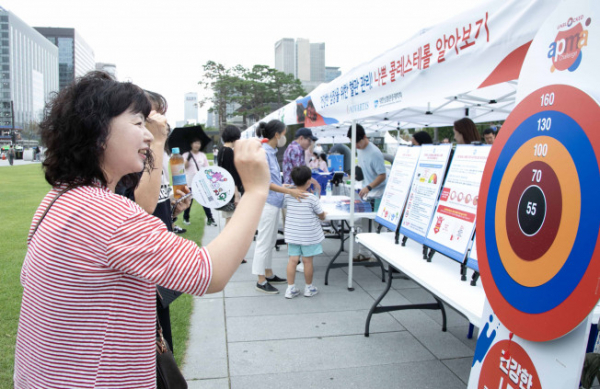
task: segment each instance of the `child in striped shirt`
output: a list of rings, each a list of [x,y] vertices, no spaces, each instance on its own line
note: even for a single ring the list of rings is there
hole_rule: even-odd
[[[313,194],[299,200],[290,195],[285,194],[283,207],[287,208],[285,222],[285,240],[288,245],[289,262],[287,268],[287,276],[288,286],[284,297],[289,299],[297,297],[300,293],[295,286],[296,267],[301,256],[303,256],[305,282],[304,297],[311,297],[318,293],[317,288],[312,285],[313,273],[313,257],[323,252],[321,243],[324,239],[324,234],[319,220],[325,220],[325,213],[322,208],[318,197]],[[306,193],[311,184],[311,169],[306,166],[292,168],[291,177],[297,189],[301,190]]]

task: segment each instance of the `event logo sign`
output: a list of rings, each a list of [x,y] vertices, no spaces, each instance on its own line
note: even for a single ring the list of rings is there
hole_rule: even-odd
[[[562,71],[567,70],[571,72],[575,71],[579,66],[583,58],[582,50],[588,43],[588,30],[584,30],[582,23],[585,16],[581,15],[574,18],[572,17],[566,22],[558,26],[559,31],[554,41],[549,46],[548,58],[552,59],[551,73],[557,70]],[[588,17],[585,21],[585,27],[591,25],[591,18]],[[566,30],[560,30],[565,27],[569,28]]]
[[[554,14],[547,19],[536,35],[530,46],[521,70],[517,92],[516,104],[536,90],[550,84],[563,84],[572,86],[582,90],[595,99],[600,101],[600,89],[595,87],[596,83],[590,82],[590,77],[597,77],[597,66],[600,62],[600,48],[597,42],[597,38],[600,34],[598,21],[600,17],[595,9],[594,2],[569,1],[561,3],[562,14]]]

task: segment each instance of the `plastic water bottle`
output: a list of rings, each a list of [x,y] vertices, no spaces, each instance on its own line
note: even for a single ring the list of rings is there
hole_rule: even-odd
[[[184,160],[182,156],[178,147],[174,147],[176,148],[172,148],[172,154],[170,158],[169,162],[171,173],[172,182],[174,194],[174,198],[178,199],[178,198],[182,196],[177,193],[178,190],[185,192],[186,181],[185,166]]]
[[[328,200],[331,199],[332,193],[331,183],[332,182],[328,181],[326,187],[326,197]]]

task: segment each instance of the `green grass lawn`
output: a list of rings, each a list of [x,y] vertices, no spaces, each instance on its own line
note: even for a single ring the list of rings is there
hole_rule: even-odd
[[[0,341],[0,374],[0,389],[12,388],[12,381],[16,336],[22,293],[20,282],[20,271],[27,247],[26,240],[32,217],[41,200],[50,188],[44,178],[40,163],[29,165],[0,167],[0,257],[2,261],[0,268]],[[175,301],[171,307],[172,328],[176,359],[180,365],[187,346],[189,323],[193,300],[191,296],[185,295]],[[202,208],[196,203],[191,214],[192,224],[184,236],[200,244],[203,234],[205,217]]]

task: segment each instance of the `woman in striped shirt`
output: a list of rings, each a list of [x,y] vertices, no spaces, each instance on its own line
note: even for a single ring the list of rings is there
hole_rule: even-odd
[[[268,193],[269,173],[265,154],[257,140],[239,141],[236,145],[235,163],[247,193],[237,207],[242,211],[236,214],[218,237],[203,248],[168,231],[163,223],[129,200],[114,193],[117,182],[125,176],[133,186],[140,170],[153,169],[150,148],[153,137],[144,125],[150,113],[150,104],[143,90],[130,83],[118,83],[102,73],[92,72],[61,91],[50,104],[48,113],[40,126],[42,139],[47,148],[44,164],[45,178],[54,187],[43,200],[34,217],[28,240],[29,244],[21,275],[21,282],[24,288],[16,347],[14,380],[15,388],[54,387],[83,388],[152,388],[156,387],[155,348],[156,318],[155,284],[196,295],[221,291],[235,270],[250,244]],[[57,194],[66,188],[66,192],[55,201],[34,234],[34,227]],[[166,123],[164,116],[153,114],[152,119]],[[231,245],[228,236],[234,236],[239,244]]]

